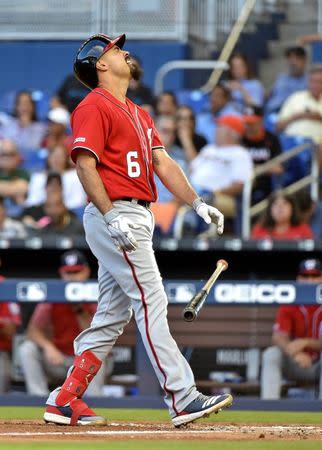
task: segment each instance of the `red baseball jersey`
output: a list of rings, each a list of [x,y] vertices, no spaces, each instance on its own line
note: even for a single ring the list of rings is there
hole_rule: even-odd
[[[74,340],[81,331],[77,316],[73,309],[73,305],[46,303],[42,303],[37,305],[30,320],[33,325],[47,333],[50,332],[54,344],[64,355],[74,355],[73,342]],[[93,316],[95,313],[97,305],[91,303],[85,304],[85,303],[81,305],[84,310]]]
[[[78,149],[83,148],[93,153],[97,160],[97,169],[107,192],[112,201],[126,197],[131,197],[148,201],[157,201],[157,192],[154,177],[152,159],[152,151],[163,147],[153,121],[147,112],[127,99],[125,104],[117,99],[106,90],[101,88],[97,88],[90,92],[85,98],[75,109],[71,118],[71,123],[74,139],[71,154],[72,160],[76,162]]]
[[[21,324],[20,308],[19,305],[13,302],[0,302],[0,351],[11,351],[12,342],[11,338],[6,338],[8,337],[1,336],[1,328],[7,323],[11,323],[17,326]]]
[[[274,327],[274,331],[285,333],[292,340],[298,338],[307,338],[322,339],[322,306],[316,305],[302,305],[300,306],[282,306],[278,308],[276,320]]]

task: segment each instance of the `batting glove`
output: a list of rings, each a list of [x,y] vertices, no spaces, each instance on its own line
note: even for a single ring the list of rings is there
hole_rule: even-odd
[[[199,197],[194,200],[192,205],[197,214],[208,224],[212,223],[216,224],[218,234],[222,235],[224,228],[224,215],[216,208],[205,203],[203,199]]]
[[[113,208],[104,215],[104,219],[107,226],[107,230],[115,245],[119,250],[124,251],[130,252],[135,251],[138,247],[138,243],[132,234],[131,229],[139,228],[139,226],[135,225],[132,221],[125,217],[120,214]]]

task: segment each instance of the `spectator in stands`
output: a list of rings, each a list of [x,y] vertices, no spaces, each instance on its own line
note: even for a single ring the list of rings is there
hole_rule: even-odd
[[[80,101],[89,93],[89,89],[82,84],[73,74],[67,75],[58,89],[55,96],[51,100],[51,106],[53,109],[58,107],[62,107],[67,109],[71,114]]]
[[[169,91],[165,91],[156,98],[155,111],[156,116],[170,116],[174,117],[176,114],[178,105],[176,97],[174,93]]]
[[[315,67],[310,70],[309,74],[308,89],[292,94],[284,103],[281,109],[278,117],[277,128],[278,131],[294,136],[300,136],[310,138],[315,142],[319,144],[322,142],[322,67]]]
[[[73,341],[81,331],[89,327],[96,310],[96,303],[75,303],[71,304],[47,303],[41,303],[36,306],[27,328],[27,339],[19,348],[21,359],[21,363],[27,391],[30,394],[42,396],[48,395],[49,391],[48,384],[60,382],[65,378],[66,370],[71,366],[73,359]],[[90,276],[90,269],[85,256],[81,251],[71,250],[62,254],[59,273],[62,280],[70,282],[86,282]],[[105,366],[98,373],[86,394],[98,396],[102,395],[102,388],[104,384],[105,372]]]
[[[268,348],[263,352],[262,359],[261,384],[261,398],[267,400],[279,399],[281,395],[281,390],[283,382],[283,377],[291,381],[310,382],[318,384],[321,370],[320,361],[320,353],[322,349],[321,328],[322,330],[322,310],[321,305],[293,305],[291,306],[280,306],[278,309],[276,320],[273,330],[272,340],[273,346]],[[322,283],[322,266],[320,260],[316,259],[304,259],[299,266],[296,281],[302,283],[312,283],[317,284]]]
[[[53,193],[57,192],[61,195],[63,195],[62,179],[60,174],[56,172],[49,172],[46,179],[45,192],[45,198],[43,203],[37,205],[31,206],[26,207],[22,212],[21,219],[24,224],[28,229],[35,230],[42,228],[44,225],[44,221],[46,225],[48,222],[45,211],[44,206],[45,199]]]
[[[39,220],[43,227],[39,231],[40,234],[56,234],[64,236],[67,235],[84,235],[83,226],[76,216],[69,211],[63,201],[62,193],[58,192],[53,192],[48,195],[44,204],[44,209],[46,216]]]
[[[26,207],[36,206],[44,203],[46,196],[46,181],[49,173],[54,172],[60,174],[62,179],[63,193],[64,202],[69,210],[75,210],[83,207],[86,203],[86,195],[77,175],[75,166],[71,161],[67,147],[63,144],[57,144],[48,154],[46,170],[32,173],[29,185],[28,194],[25,204]]]
[[[185,105],[180,105],[177,109],[176,122],[177,120],[177,130],[175,144],[176,145],[184,150],[187,160],[190,161],[194,159],[202,148],[207,144],[206,140],[203,136],[196,133],[195,128],[195,115],[193,111],[189,106]]]
[[[197,114],[196,127],[196,131],[207,139],[208,144],[212,144],[215,142],[216,130],[216,119],[228,115],[235,115],[240,116],[241,114],[234,104],[231,99],[231,93],[229,89],[222,83],[218,83],[212,90],[209,97],[209,111]]]
[[[210,144],[203,148],[194,160],[190,163],[190,180],[199,195],[206,197],[220,209],[233,226],[233,234],[240,234],[240,197],[244,184],[252,175],[253,166],[251,157],[247,150],[241,145],[241,140],[244,133],[244,126],[242,118],[237,116],[223,116],[217,120],[216,144]]]
[[[156,227],[156,233],[166,234],[170,232],[171,226],[179,205],[179,201],[170,193],[157,176],[155,178],[158,194],[158,199],[157,203],[152,204],[151,208],[154,214]],[[156,119],[155,124],[161,140],[167,152],[180,166],[184,172],[188,175],[189,167],[188,162],[188,158],[184,150],[175,144],[176,134],[177,129],[176,124],[176,120],[174,116],[158,116]]]
[[[293,46],[286,49],[285,54],[287,68],[287,72],[279,74],[273,85],[266,101],[265,108],[265,113],[278,112],[286,99],[291,95],[299,91],[306,90],[308,85],[308,77],[306,72],[307,60],[307,55],[305,49],[299,46]]]
[[[231,93],[232,99],[241,112],[243,112],[244,108],[250,106],[263,106],[265,93],[262,83],[257,79],[256,79],[249,62],[248,58],[243,53],[235,53],[230,57],[229,64],[230,68],[228,74],[228,81],[226,81],[226,86],[230,89]]]
[[[24,224],[7,216],[4,198],[0,196],[0,239],[15,239],[19,238],[22,239],[26,238],[27,234],[26,228],[25,228]]]
[[[299,207],[301,222],[309,224],[313,232],[315,239],[322,239],[322,205],[320,201],[314,201],[311,196],[310,192],[306,189],[296,192],[295,196],[297,203]]]
[[[131,55],[131,65],[137,67],[135,71],[131,70],[132,75],[132,79],[130,80],[129,85],[127,92],[127,96],[130,100],[144,108],[153,108],[154,102],[154,97],[152,94],[151,89],[142,82],[143,73],[144,73],[140,59],[138,57]]]
[[[47,124],[38,121],[36,113],[36,106],[34,101],[30,92],[26,91],[20,91],[17,95],[15,101],[15,105],[13,113],[14,120],[9,123],[4,137],[14,140],[20,152],[23,154],[29,151],[32,151],[40,148],[47,129]]]
[[[263,115],[263,109],[259,107],[248,108],[248,109],[243,117],[245,128],[245,133],[242,142],[243,146],[248,150],[251,156],[254,166],[257,167],[269,161],[275,157],[281,154],[281,148],[278,137],[274,134],[266,130],[264,126]],[[264,174],[257,177],[254,181],[253,186],[252,199],[254,203],[258,202],[269,196],[274,187],[272,176],[283,174],[283,168],[281,164],[276,164]]]
[[[67,147],[71,144],[72,140],[70,132],[70,114],[66,109],[61,107],[56,108],[52,109],[48,112],[48,130],[46,135],[42,143],[43,147],[47,149],[50,153],[56,146],[60,145],[67,146]]]
[[[21,323],[21,318],[19,305],[17,303],[9,302],[0,302],[0,394],[6,392],[10,389],[11,379],[11,359],[12,341],[16,332],[17,328]],[[4,277],[0,275],[0,284],[4,279]],[[0,261],[0,267],[1,265],[1,259]]]
[[[14,141],[7,139],[0,140],[0,196],[4,197],[7,214],[11,217],[18,217],[21,213],[28,189],[29,179],[29,175],[27,171],[19,168],[21,161],[21,156]]]
[[[294,196],[286,195],[281,192],[276,192],[270,195],[267,207],[260,219],[253,228],[251,237],[254,239],[263,239],[267,238],[276,239],[313,239],[314,237],[311,227],[306,223],[301,222],[297,203],[296,202]]]
[[[157,117],[155,122],[157,130],[160,136],[162,142],[168,154],[179,164],[183,171],[187,174],[188,172],[188,157],[184,149],[175,144],[176,138],[177,126],[175,116],[162,116]]]

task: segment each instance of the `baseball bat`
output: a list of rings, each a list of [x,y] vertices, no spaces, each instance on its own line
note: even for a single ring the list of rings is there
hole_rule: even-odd
[[[190,322],[194,321],[199,311],[202,307],[207,297],[210,290],[218,278],[220,274],[228,268],[228,264],[226,260],[222,259],[217,261],[216,269],[202,288],[190,301],[183,311],[183,317],[185,321]]]

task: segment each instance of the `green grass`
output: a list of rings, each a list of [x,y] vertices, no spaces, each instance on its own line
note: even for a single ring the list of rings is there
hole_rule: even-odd
[[[0,441],[0,450],[80,450],[98,450],[102,449],[107,450],[194,450],[198,447],[203,450],[306,450],[322,450],[322,441],[295,440],[291,441],[267,441],[263,439],[255,441],[223,441],[217,442],[215,438],[211,441],[203,440],[184,441],[167,439],[163,440],[142,440],[132,439],[117,441],[102,437],[101,441],[79,441],[75,439],[67,442],[59,441],[46,441],[4,442]],[[232,423],[297,424],[322,425],[322,413],[295,412],[239,411],[227,410],[216,416],[211,416],[207,421]],[[167,410],[129,409],[103,409],[97,408],[96,412],[112,421],[170,421]],[[42,420],[43,408],[29,407],[0,407],[0,419],[33,420]]]
[[[232,442],[198,441],[155,441],[132,440],[128,441],[115,442],[111,441],[105,442],[58,442],[49,442],[7,443],[0,442],[0,446],[1,450],[36,450],[40,449],[51,450],[104,450],[183,450],[195,450],[199,447],[202,450],[295,450],[318,450],[322,448],[321,442],[289,441],[271,441],[267,442],[263,441],[230,441]]]
[[[264,423],[287,424],[322,424],[322,412],[288,412],[254,411],[240,411],[228,410],[216,415],[210,416],[207,421],[231,423]],[[98,408],[94,410],[98,414],[103,416],[112,421],[169,421],[169,416],[167,410],[131,409],[106,409]],[[0,419],[42,420],[44,409],[37,407],[0,407]]]

